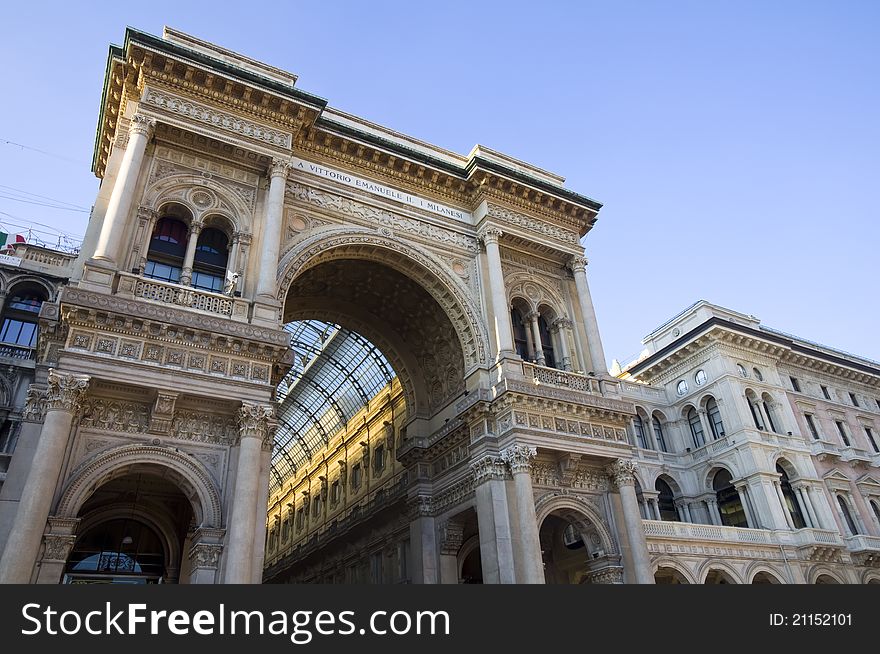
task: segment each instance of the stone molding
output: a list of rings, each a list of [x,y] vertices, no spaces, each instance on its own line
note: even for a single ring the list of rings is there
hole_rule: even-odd
[[[537,451],[535,447],[522,445],[514,445],[501,452],[501,458],[508,466],[513,474],[523,473],[530,474],[533,460],[537,455]]]
[[[625,486],[634,486],[636,479],[636,472],[638,469],[638,465],[634,460],[628,459],[618,459],[606,467],[606,469],[614,487],[618,489]]]

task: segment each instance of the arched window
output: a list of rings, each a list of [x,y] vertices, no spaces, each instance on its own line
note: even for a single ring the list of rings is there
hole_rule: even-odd
[[[636,439],[636,445],[641,448],[648,449],[644,424],[643,419],[638,414],[633,421],[634,431]]]
[[[199,235],[195,251],[193,266],[192,287],[214,292],[223,292],[229,253],[229,239],[223,231],[215,228],[204,228]]]
[[[725,469],[720,469],[713,478],[713,488],[715,492],[722,524],[726,526],[741,527],[748,527],[748,521],[738,492],[733,485],[730,472]]]
[[[710,397],[706,404],[706,408],[713,437],[716,440],[725,436],[725,431],[719,408],[715,399]]]
[[[857,535],[859,531],[851,514],[848,505],[846,501],[839,493],[836,497],[845,523],[850,535]]]
[[[800,529],[806,527],[806,523],[788,476],[784,469],[777,463],[776,470],[780,475],[780,484],[785,504],[785,508],[789,513],[796,529]]]
[[[658,499],[658,504],[661,520],[666,521],[679,521],[679,517],[674,502],[674,494],[670,486],[662,479],[658,478],[655,483],[655,490],[659,492]]]
[[[524,322],[520,312],[515,306],[511,310],[511,320],[513,332],[515,348],[517,353],[523,360],[527,361],[531,359],[528,346],[527,327]]]
[[[652,419],[652,423],[656,442],[660,450],[664,452],[668,452],[666,441],[661,422],[655,415]]]
[[[556,361],[550,333],[547,321],[543,315],[538,316],[538,327],[541,343],[541,349],[542,349],[546,366],[556,368]]]
[[[698,413],[693,407],[688,411],[687,418],[692,435],[695,447],[700,447],[705,444],[705,439],[702,424]]]
[[[178,218],[168,216],[159,219],[154,230],[147,256],[147,261],[144,271],[144,276],[150,278],[173,283],[179,283],[186,251],[188,229],[186,224]]]
[[[872,500],[869,502],[873,512],[878,525],[880,525],[880,504],[876,500]]]
[[[3,355],[11,358],[24,359],[33,358],[37,343],[38,329],[38,317],[42,304],[47,298],[45,292],[41,289],[25,287],[14,291],[4,307],[2,325],[0,329],[0,351]]]

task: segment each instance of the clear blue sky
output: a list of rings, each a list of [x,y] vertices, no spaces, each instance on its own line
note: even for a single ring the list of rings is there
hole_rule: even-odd
[[[879,360],[877,258],[880,247],[877,201],[880,171],[880,2],[496,2],[315,2],[208,3],[151,1],[138,3],[16,3],[5,8],[0,49],[4,98],[0,106],[0,138],[64,157],[49,156],[0,142],[0,196],[10,196],[9,187],[89,208],[98,186],[89,169],[108,44],[121,43],[126,24],[159,35],[165,23],[298,74],[299,87],[327,98],[331,105],[462,154],[477,142],[564,175],[569,187],[604,203],[599,222],[586,240],[591,287],[609,361],[638,353],[644,334],[700,297],[759,317],[768,325]],[[81,236],[87,215],[0,198],[0,225],[43,223]]]

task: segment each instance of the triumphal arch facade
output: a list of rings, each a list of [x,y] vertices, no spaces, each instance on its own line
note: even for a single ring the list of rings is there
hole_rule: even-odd
[[[123,46],[110,48],[93,167],[101,183],[83,248],[57,301],[44,303],[40,315],[40,359],[23,417],[19,470],[26,470],[0,566],[2,582],[85,582],[114,577],[180,583],[256,583],[262,580],[438,583],[649,582],[653,581],[633,479],[632,448],[625,433],[635,411],[608,374],[590,294],[581,239],[595,223],[600,204],[565,188],[563,178],[478,145],[463,157],[331,108],[325,100],[298,89],[296,76],[171,29],[158,38],[129,28]]]

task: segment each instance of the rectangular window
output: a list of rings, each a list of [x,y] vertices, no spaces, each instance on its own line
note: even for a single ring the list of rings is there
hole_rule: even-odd
[[[858,407],[860,406],[857,399],[856,395],[852,392],[849,392],[849,395],[851,402],[853,406]]]
[[[824,398],[831,401],[831,397],[828,389],[826,385],[821,385],[821,388]]]
[[[790,379],[792,386],[793,390],[796,392],[801,392],[801,388],[798,379],[792,376]]]
[[[180,283],[181,268],[158,262],[148,260],[144,270],[144,276],[150,278],[173,283]]]
[[[880,453],[880,448],[878,448],[878,445],[871,428],[865,425],[864,429],[867,437],[875,453]]]
[[[352,467],[351,476],[351,482],[352,488],[356,490],[360,487],[361,481],[361,464],[357,463]]]
[[[381,473],[384,469],[385,465],[385,453],[383,445],[380,445],[375,448],[373,456],[373,463],[374,473],[377,474]]]
[[[0,342],[30,348],[35,347],[38,329],[36,323],[26,322],[11,318],[5,318],[0,329]]]
[[[199,289],[219,293],[223,291],[224,282],[223,277],[198,271],[194,271],[192,275],[192,287]]]
[[[340,485],[338,479],[332,483],[331,488],[331,502],[334,504],[338,504],[340,497]]]
[[[805,414],[805,418],[811,434],[814,439],[819,440],[820,438],[816,424],[813,415],[809,414]]]
[[[846,446],[850,446],[851,444],[847,435],[843,421],[835,421],[838,430],[841,437],[843,441]]]

